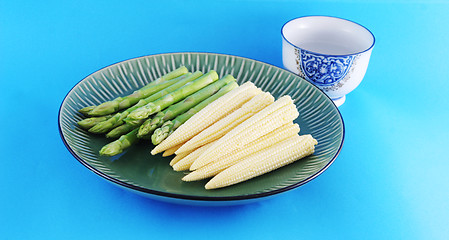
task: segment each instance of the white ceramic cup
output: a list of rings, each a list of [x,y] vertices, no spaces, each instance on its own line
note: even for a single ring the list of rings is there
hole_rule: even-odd
[[[368,29],[354,22],[340,18],[324,16],[307,16],[294,19],[284,24],[281,31],[283,39],[283,64],[286,69],[300,76],[313,83],[325,92],[334,102],[338,106],[344,103],[347,94],[356,88],[362,80],[366,72],[368,65],[372,49],[375,43],[375,37]]]

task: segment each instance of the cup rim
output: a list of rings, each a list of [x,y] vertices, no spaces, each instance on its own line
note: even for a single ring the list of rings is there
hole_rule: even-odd
[[[374,35],[369,29],[362,25],[354,21],[343,18],[331,16],[321,15],[307,15],[309,16],[304,16],[291,19],[289,21],[285,22],[281,28],[281,34],[283,39],[289,44],[296,48],[301,49],[302,49],[311,53],[320,55],[329,56],[334,56],[336,57],[357,55],[366,52],[370,50],[374,47],[376,40]],[[303,18],[314,18],[317,17],[332,18],[347,21],[357,25],[363,28],[370,33],[373,38],[373,40],[371,46],[366,49],[365,50],[349,54],[326,54],[320,53],[305,49],[294,44],[287,39],[284,34],[284,29],[287,24],[295,20]]]

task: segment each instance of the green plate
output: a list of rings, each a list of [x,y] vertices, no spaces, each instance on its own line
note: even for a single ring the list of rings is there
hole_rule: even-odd
[[[294,74],[282,69],[265,63],[242,57],[221,54],[205,53],[168,53],[141,57],[117,63],[102,69],[88,76],[73,87],[62,102],[59,113],[59,128],[62,139],[67,148],[78,161],[95,173],[107,180],[125,188],[156,199],[180,203],[207,205],[224,205],[237,204],[258,200],[293,189],[312,180],[328,168],[340,152],[344,137],[344,123],[338,109],[324,93],[312,84]],[[294,100],[300,115],[296,122],[301,128],[301,134],[311,134],[318,142],[314,155],[305,158],[275,171],[229,187],[215,190],[205,190],[204,186],[207,180],[195,182],[184,182],[180,180],[187,172],[174,172],[168,163],[172,157],[153,156],[149,153],[153,146],[144,140],[116,157],[106,157],[98,155],[99,149],[110,141],[102,135],[93,135],[80,128],[76,124],[83,116],[76,111],[86,106],[95,105],[114,98],[128,94],[181,65],[185,66],[191,71],[200,70],[204,72],[215,69],[221,77],[230,73],[241,83],[248,81],[269,92],[276,98],[289,94]]]

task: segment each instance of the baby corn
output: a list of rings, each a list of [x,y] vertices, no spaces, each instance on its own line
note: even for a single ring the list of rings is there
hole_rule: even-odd
[[[172,165],[183,159],[185,157],[191,153],[192,152],[184,152],[182,153],[177,155],[171,160],[170,165]]]
[[[219,173],[208,182],[205,186],[206,189],[211,189],[220,188],[235,184],[255,177],[266,173],[291,163],[297,160],[312,154],[314,151],[317,141],[310,135],[306,135],[300,136],[296,135],[289,138],[270,147],[251,155],[240,162]]]
[[[198,148],[183,158],[178,161],[174,161],[175,159],[172,160],[172,162],[170,162],[170,165],[174,167],[172,168],[176,171],[182,171],[189,170],[189,169],[191,165],[197,158],[199,156],[210,147],[212,143],[210,143]],[[185,152],[181,153],[182,154]],[[173,161],[173,165],[172,163]]]
[[[169,156],[174,154],[176,150],[177,150],[185,143],[181,143],[181,144],[175,146],[164,151],[162,155],[164,157]]]
[[[183,181],[195,181],[211,177],[216,175],[220,172],[229,167],[237,163],[246,157],[257,152],[262,150],[299,133],[300,129],[298,124],[287,123],[283,126],[267,134],[253,142],[249,143],[239,150],[234,152],[230,152],[221,158],[206,165],[190,173],[182,178]]]
[[[241,148],[248,143],[251,142],[281,126],[292,121],[297,118],[299,114],[292,100],[289,96],[284,96],[248,119],[236,127],[219,139],[205,152],[191,165],[190,170],[195,170],[207,164],[217,158]]]

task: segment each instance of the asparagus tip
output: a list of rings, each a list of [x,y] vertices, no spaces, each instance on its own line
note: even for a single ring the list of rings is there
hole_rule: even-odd
[[[140,109],[136,109],[136,110],[132,112],[128,115],[128,119],[138,120],[140,119],[144,119],[149,116],[148,115],[147,113],[146,115],[146,111]]]
[[[85,107],[77,111],[86,116],[89,116],[89,112],[93,110],[96,106],[87,106],[89,107]]]
[[[101,122],[97,124],[90,128],[88,131],[92,133],[97,133],[97,134],[101,133],[105,133],[110,127],[111,126],[106,126],[106,122]]]
[[[101,104],[92,109],[88,114],[92,116],[101,116],[113,113],[117,111],[119,107],[119,105],[118,101],[109,101]]]
[[[117,130],[115,129],[112,130],[106,134],[106,137],[109,138],[119,138],[117,137],[121,136],[120,132],[114,130]]]
[[[100,151],[100,155],[107,156],[114,156],[121,153],[123,150],[121,146],[121,142],[117,140],[117,141],[112,142],[104,146]]]
[[[154,133],[151,138],[153,144],[156,145],[163,141],[166,137],[167,138],[170,132],[170,127],[168,126],[163,126],[163,127],[156,129]]]
[[[92,127],[94,126],[91,119],[84,119],[82,120],[77,122],[78,125],[82,128],[86,130],[87,130]]]

